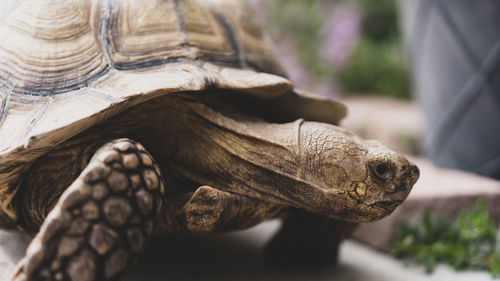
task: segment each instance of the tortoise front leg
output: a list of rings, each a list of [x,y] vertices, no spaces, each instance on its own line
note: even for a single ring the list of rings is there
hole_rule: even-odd
[[[92,281],[105,280],[118,280],[136,259],[138,254],[142,251],[147,238],[152,233],[155,222],[160,213],[163,200],[164,184],[156,163],[140,144],[127,139],[112,141],[97,151],[87,167],[64,193],[46,218],[37,235],[28,247],[26,256],[22,259],[14,276],[15,280],[37,281],[44,280]]]
[[[213,188],[209,186],[201,186],[192,194],[190,198],[182,208],[178,219],[182,222],[184,229],[188,232],[213,232],[232,231],[244,229],[251,227],[265,220],[276,216],[284,207],[273,204]]]
[[[339,245],[342,239],[350,235],[355,228],[356,224],[339,221],[321,216],[301,210],[295,209],[291,209],[285,218],[281,228],[268,244],[265,249],[268,262],[274,265],[289,267],[322,267],[335,264],[337,262]]]

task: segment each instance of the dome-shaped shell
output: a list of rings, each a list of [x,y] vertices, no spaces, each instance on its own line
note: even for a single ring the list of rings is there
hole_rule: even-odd
[[[3,211],[12,217],[10,202],[19,184],[19,176],[35,160],[53,147],[101,121],[142,102],[173,92],[199,91],[207,88],[236,89],[235,93],[248,93],[270,100],[283,96],[277,106],[286,106],[288,111],[305,118],[335,123],[345,115],[345,109],[341,104],[301,96],[294,92],[274,56],[268,41],[255,21],[255,15],[244,2],[232,0],[156,0],[144,1],[122,0],[56,0],[52,1],[38,0],[16,1],[0,1],[0,144],[0,203]]]

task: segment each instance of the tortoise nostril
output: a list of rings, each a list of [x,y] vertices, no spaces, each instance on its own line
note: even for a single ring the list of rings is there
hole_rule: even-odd
[[[419,170],[417,166],[414,164],[410,164],[410,169],[412,172],[413,173],[414,173],[418,175],[419,174]]]

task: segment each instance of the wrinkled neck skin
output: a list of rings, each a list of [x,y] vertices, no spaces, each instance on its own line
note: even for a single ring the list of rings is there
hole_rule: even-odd
[[[274,124],[232,112],[221,113],[195,100],[187,99],[180,103],[173,103],[175,108],[168,109],[169,120],[178,119],[174,122],[168,122],[172,127],[165,131],[169,134],[158,138],[169,143],[163,146],[161,153],[167,160],[168,170],[174,170],[192,181],[234,193],[247,196],[267,202],[299,208],[330,217],[350,221],[369,221],[387,215],[391,211],[366,205],[362,200],[368,191],[367,180],[369,172],[364,164],[368,150],[361,139],[342,128],[322,123],[299,120],[290,123]],[[384,196],[379,191],[375,191],[374,198]]]
[[[198,183],[212,186],[219,189],[277,204],[298,206],[296,196],[299,190],[293,190],[297,184],[304,182],[298,176],[302,162],[299,158],[300,150],[300,131],[303,121],[299,120],[292,123],[282,124],[271,124],[255,119],[242,120],[236,116],[228,117],[200,103],[194,102],[181,110],[191,109],[181,114],[185,119],[175,123],[187,125],[180,128],[173,128],[172,134],[186,137],[169,139],[171,149],[166,152],[169,168],[175,170],[191,180]]]

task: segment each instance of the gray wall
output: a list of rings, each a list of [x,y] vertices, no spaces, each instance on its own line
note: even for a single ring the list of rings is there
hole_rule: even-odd
[[[467,170],[494,177],[500,179],[500,0],[401,0],[401,19],[413,76],[415,94],[425,113],[427,126],[426,133],[423,139],[423,148],[429,158],[439,165]]]

